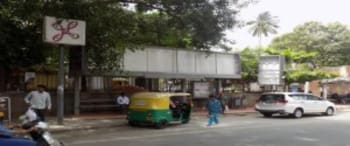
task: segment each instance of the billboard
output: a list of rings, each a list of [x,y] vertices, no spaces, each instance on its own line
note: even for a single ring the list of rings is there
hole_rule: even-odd
[[[85,33],[86,25],[85,21],[69,19],[55,18],[56,17],[45,16],[44,20],[43,31],[43,38],[44,42],[46,42],[56,44],[77,45],[85,45]]]
[[[284,56],[272,55],[270,56],[261,56],[259,62],[258,77],[258,81],[260,85],[282,85],[283,81],[282,78],[284,67]]]
[[[178,49],[159,48],[155,47],[151,47],[143,50],[131,51],[128,49],[124,55],[124,62],[123,67],[124,72],[131,76],[133,73],[138,76],[142,75],[148,77],[155,77],[159,78],[163,77],[168,78],[219,78],[236,79],[241,78],[240,73],[241,70],[240,65],[240,59],[238,54],[220,53],[211,52],[211,53],[197,51]]]

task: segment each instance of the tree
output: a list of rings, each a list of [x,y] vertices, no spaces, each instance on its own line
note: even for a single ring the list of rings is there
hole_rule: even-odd
[[[330,66],[345,65],[350,63],[350,60],[347,54],[350,52],[350,31],[346,26],[339,23],[330,23],[326,25],[318,22],[308,22],[298,26],[290,33],[288,33],[274,39],[270,45],[270,47],[280,49],[285,49],[289,48],[294,51],[298,50],[300,51],[302,50],[308,52],[317,52],[317,55],[314,57],[309,59],[309,62],[313,64],[317,67],[324,66]]]
[[[257,81],[258,69],[258,53],[253,49],[249,48],[245,48],[240,54],[241,60],[241,66],[242,70],[241,74],[243,82],[244,82],[243,84],[245,87],[245,84],[252,82]]]
[[[284,73],[284,80],[286,84],[287,85],[291,83],[305,83],[306,81],[310,81],[324,79],[335,77],[336,77],[336,75],[322,71],[323,70],[316,69],[309,64],[310,60],[316,56],[318,55],[318,53],[313,51],[308,52],[304,50],[293,50],[288,48],[286,49],[282,49],[266,48],[265,52],[270,55],[280,55],[285,57],[287,67]]]
[[[125,49],[138,49],[145,45],[159,45],[181,47],[186,47],[190,49],[207,50],[211,47],[218,44],[222,40],[225,30],[234,27],[237,23],[236,15],[240,9],[248,4],[251,0],[236,0],[232,1],[226,0],[188,0],[184,1],[174,0],[154,1],[156,0],[76,0],[35,0],[27,1],[21,0],[17,1],[7,0],[0,1],[0,16],[1,22],[0,32],[3,32],[0,44],[11,50],[4,52],[1,62],[2,65],[14,67],[27,67],[35,64],[44,63],[50,55],[51,49],[57,47],[42,43],[42,28],[43,16],[47,15],[62,18],[80,19],[87,21],[87,43],[85,47],[88,53],[89,69],[99,72],[111,72],[120,69],[120,60]],[[22,57],[23,63],[12,62],[9,64],[4,60],[17,60]],[[27,56],[38,56],[35,58],[31,58]],[[35,59],[27,62],[26,59]],[[22,56],[16,57],[22,53]]]
[[[285,57],[286,64],[291,66],[292,71],[293,70],[297,69],[295,68],[297,64],[305,64],[305,62],[308,66],[308,64],[312,58],[316,56],[319,53],[315,52],[308,52],[304,50],[293,50],[289,48],[281,50],[280,49],[268,48],[264,50],[267,54],[272,55],[280,55]]]
[[[264,35],[265,37],[269,35],[270,33],[273,34],[277,33],[277,30],[276,30],[279,26],[276,24],[278,23],[275,16],[273,16],[268,12],[264,12],[260,14],[259,14],[256,20],[248,22],[247,24],[251,26],[249,30],[252,34],[253,36],[257,36],[259,39],[259,46],[261,49],[262,43],[262,36]]]

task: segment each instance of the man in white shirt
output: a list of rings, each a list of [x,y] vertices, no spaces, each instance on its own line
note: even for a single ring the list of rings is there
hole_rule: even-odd
[[[117,98],[117,103],[120,108],[121,108],[122,112],[125,112],[129,104],[129,98],[124,94],[126,93],[121,92],[119,96]]]
[[[38,90],[30,92],[24,99],[26,103],[30,105],[30,106],[36,113],[40,119],[41,121],[45,121],[45,113],[46,109],[51,110],[51,98],[48,92],[45,91],[45,86],[43,85],[39,85],[38,84],[37,89]]]

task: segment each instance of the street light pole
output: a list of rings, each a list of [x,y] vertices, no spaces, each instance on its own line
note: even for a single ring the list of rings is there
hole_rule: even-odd
[[[60,46],[59,67],[58,76],[57,98],[57,122],[59,125],[63,125],[64,113],[64,47],[62,46]]]

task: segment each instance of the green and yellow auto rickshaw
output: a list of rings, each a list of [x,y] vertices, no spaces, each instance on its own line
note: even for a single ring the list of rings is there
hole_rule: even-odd
[[[148,92],[144,92],[135,94],[131,97],[129,109],[127,118],[130,125],[132,126],[140,124],[152,124],[158,128],[162,128],[166,127],[170,123],[176,122],[185,124],[189,122],[190,120],[193,105],[192,104],[191,95],[188,93],[168,93]]]

